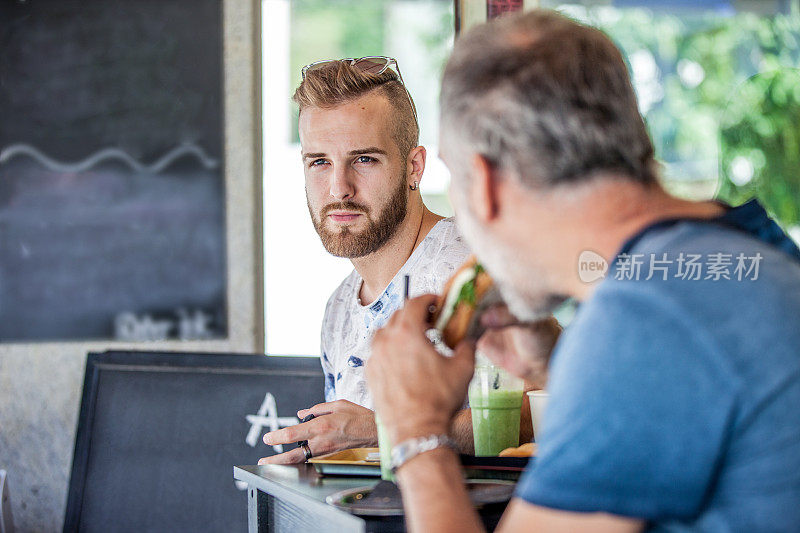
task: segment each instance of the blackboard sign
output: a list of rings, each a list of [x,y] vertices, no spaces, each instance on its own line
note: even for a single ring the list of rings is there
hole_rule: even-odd
[[[251,355],[132,352],[111,352],[88,355],[65,521],[65,531],[140,532],[172,532],[181,531],[226,532],[247,530],[247,494],[245,488],[237,486],[232,474],[234,465],[256,464],[258,459],[280,451],[264,444],[260,437],[267,431],[297,423],[296,411],[323,401],[323,379],[318,358]]]
[[[132,341],[226,338],[226,264],[223,162],[222,0],[0,0],[0,342],[109,339]]]

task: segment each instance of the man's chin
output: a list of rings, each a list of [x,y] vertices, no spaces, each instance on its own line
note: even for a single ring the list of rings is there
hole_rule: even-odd
[[[347,243],[327,241],[323,241],[323,245],[328,253],[336,257],[351,259],[359,257],[361,256],[352,246]]]
[[[550,298],[545,297],[529,298],[519,294],[515,291],[499,286],[500,292],[512,315],[522,322],[534,322],[548,317],[552,312],[555,307],[550,305]]]
[[[320,234],[322,244],[328,253],[337,257],[352,259],[368,255],[368,252],[364,249],[364,245],[359,235],[348,231],[342,231],[337,233],[324,232]]]
[[[521,322],[533,322],[547,318],[566,299],[548,291],[546,286],[530,284],[530,279],[521,278],[520,282],[516,281],[511,272],[508,272],[506,268],[499,268],[494,271],[486,261],[484,265],[493,278],[496,285],[510,312]]]

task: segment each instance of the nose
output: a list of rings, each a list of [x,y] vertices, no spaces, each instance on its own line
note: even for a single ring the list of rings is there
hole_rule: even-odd
[[[331,176],[330,191],[330,195],[337,200],[341,201],[352,198],[355,193],[355,187],[350,175],[349,169],[347,165],[339,165],[337,169],[335,165]]]

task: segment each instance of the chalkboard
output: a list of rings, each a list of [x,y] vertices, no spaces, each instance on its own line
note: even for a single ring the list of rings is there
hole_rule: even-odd
[[[297,424],[296,411],[323,401],[323,378],[318,358],[270,357],[259,355],[202,354],[135,352],[108,352],[88,355],[65,521],[65,531],[175,532],[180,531],[226,532],[247,530],[247,500],[245,487],[238,487],[233,478],[233,465],[256,464],[258,459],[278,451],[260,441],[262,435],[273,427]]]
[[[0,0],[0,342],[111,339],[130,341],[226,338],[226,263],[223,160],[222,0]]]

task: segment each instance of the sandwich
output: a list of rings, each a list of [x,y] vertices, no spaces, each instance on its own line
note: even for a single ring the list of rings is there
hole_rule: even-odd
[[[478,339],[484,330],[480,323],[480,314],[489,307],[502,302],[498,291],[491,277],[477,260],[476,256],[471,256],[453,275],[445,285],[443,293],[436,302],[432,317],[432,321],[436,330],[440,332],[443,342],[448,348],[452,349],[465,338]]]

